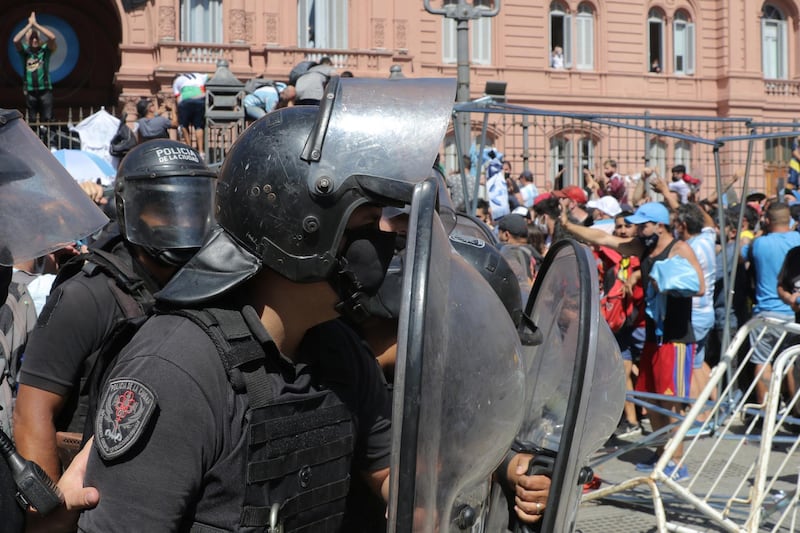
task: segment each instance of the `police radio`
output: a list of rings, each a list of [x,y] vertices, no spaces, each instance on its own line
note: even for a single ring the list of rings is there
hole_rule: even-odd
[[[7,462],[17,489],[16,497],[19,504],[25,509],[29,506],[35,509],[40,515],[46,515],[60,506],[63,501],[63,497],[59,489],[39,465],[34,462],[24,459],[17,451],[12,441],[4,431],[0,428],[0,452]]]

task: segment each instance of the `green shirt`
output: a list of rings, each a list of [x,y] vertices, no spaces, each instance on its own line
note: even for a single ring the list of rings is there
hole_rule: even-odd
[[[23,79],[24,77],[24,88],[26,92],[33,91],[52,90],[52,85],[49,74],[49,64],[51,55],[51,51],[47,43],[43,43],[38,50],[32,50],[27,43],[22,43],[22,49],[19,53],[22,59],[24,66]]]

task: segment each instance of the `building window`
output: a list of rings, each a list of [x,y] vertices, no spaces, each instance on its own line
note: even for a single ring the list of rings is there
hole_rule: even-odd
[[[648,16],[648,67],[650,72],[659,73],[663,71],[664,29],[664,17],[663,13],[656,9],[650,9]]]
[[[690,21],[686,13],[680,11],[676,13],[673,25],[673,36],[674,40],[673,45],[674,49],[673,70],[674,74],[694,74],[695,68],[695,28],[694,23]]]
[[[180,38],[182,42],[199,43],[223,43],[222,4],[221,0],[180,0]]]
[[[596,149],[596,141],[589,135],[574,132],[569,134],[553,137],[550,141],[550,170],[549,175],[555,188],[561,188],[568,185],[578,185],[583,186],[583,168],[593,169]]]
[[[345,49],[348,47],[347,29],[348,31],[347,0],[298,0],[297,6],[298,18],[298,47],[305,48]]]
[[[683,164],[686,168],[686,172],[687,174],[691,172],[691,143],[684,141],[677,141],[674,146],[674,154],[673,161],[674,165]]]
[[[780,138],[765,139],[764,160],[767,163],[782,163],[784,164],[790,162],[792,155],[792,147],[794,138],[790,137]]]
[[[561,48],[563,56],[563,66],[570,69],[573,65],[573,57],[575,68],[583,70],[592,70],[594,66],[594,8],[587,2],[579,4],[573,28],[573,16],[567,11],[567,7],[559,1],[555,1],[550,4],[550,51]],[[575,38],[573,43],[573,33]]]
[[[571,27],[572,23],[572,18],[563,4],[554,1],[550,5],[550,51],[554,51],[557,47],[563,49],[564,67],[568,68],[572,66]]]
[[[576,48],[575,52],[576,62],[576,68],[583,70],[592,70],[594,67],[593,59],[594,55],[594,13],[592,8],[589,4],[583,3],[578,8],[578,12],[576,18]]]
[[[667,167],[666,162],[666,143],[658,139],[650,139],[648,146],[648,166],[655,169],[659,176],[665,176]]]
[[[762,33],[762,67],[764,78],[769,79],[786,79],[788,75],[787,23],[784,14],[776,6],[769,4],[764,4],[762,11],[761,27]]]
[[[472,19],[469,24],[470,44],[470,59],[471,63],[482,65],[488,65],[492,63],[492,23],[493,17],[481,17],[476,19]],[[443,17],[442,63],[457,63],[457,22],[453,19]],[[477,9],[493,9],[493,0],[474,0],[473,6]],[[446,0],[444,4],[458,3],[454,0]]]

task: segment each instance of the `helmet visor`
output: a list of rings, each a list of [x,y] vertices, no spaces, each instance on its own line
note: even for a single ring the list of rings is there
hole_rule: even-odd
[[[381,179],[372,181],[359,179],[359,183],[370,191],[387,198],[409,202],[414,185],[431,175],[431,169],[450,121],[455,94],[455,79],[425,78],[392,80],[357,78],[341,79],[336,87],[329,122],[323,139],[319,139],[319,133],[309,142],[321,144],[318,161],[311,173],[312,184],[323,178],[332,179],[336,188],[351,176],[377,177]],[[325,102],[320,116],[325,117]]]
[[[44,255],[92,234],[104,226],[109,220],[80,188],[77,183],[34,134],[17,113],[0,110],[0,207],[0,265],[8,266]]]
[[[128,180],[126,189],[123,194],[124,220],[127,239],[135,244],[160,250],[194,248],[199,248],[213,223],[215,189],[216,179],[210,178],[186,177],[177,176],[168,178]]]

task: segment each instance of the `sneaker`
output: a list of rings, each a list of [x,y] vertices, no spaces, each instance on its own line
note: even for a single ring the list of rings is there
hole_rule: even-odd
[[[684,465],[682,465],[678,468],[676,463],[674,461],[670,461],[664,469],[664,474],[668,477],[675,481],[682,481],[688,479],[690,476],[687,467]]]
[[[694,437],[698,435],[703,436],[708,436],[712,435],[717,431],[717,425],[712,421],[708,421],[705,426],[701,422],[687,430],[686,437]]]
[[[657,461],[658,463],[659,455],[654,453],[650,458],[635,465],[635,469],[640,472],[652,472]]]
[[[624,419],[617,427],[613,435],[616,438],[620,440],[635,440],[639,437],[641,437],[643,431],[641,425],[631,423]]]

